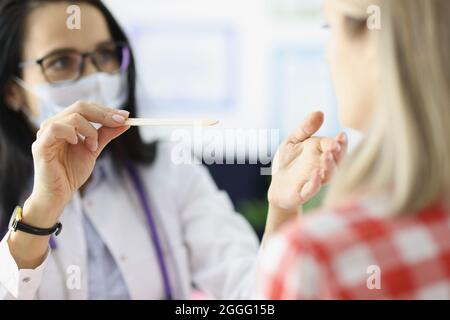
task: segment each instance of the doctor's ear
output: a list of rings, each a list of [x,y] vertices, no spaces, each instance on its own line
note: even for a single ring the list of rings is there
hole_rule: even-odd
[[[17,84],[12,81],[9,81],[5,88],[4,101],[7,107],[16,112],[18,112],[23,108],[26,106],[25,98],[23,94],[22,88],[20,88]]]

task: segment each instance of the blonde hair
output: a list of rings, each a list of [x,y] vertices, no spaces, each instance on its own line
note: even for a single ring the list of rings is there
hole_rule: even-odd
[[[359,145],[343,162],[330,187],[326,203],[330,205],[335,205],[351,196],[360,197],[388,194],[391,214],[415,212],[437,201],[448,200],[450,188],[450,0],[380,0],[376,1],[360,0],[336,0],[342,7],[348,18],[363,21],[367,20],[367,6],[374,4],[380,6],[382,22],[380,31],[371,31],[364,27],[364,32],[378,32],[381,85],[380,100],[364,140]]]

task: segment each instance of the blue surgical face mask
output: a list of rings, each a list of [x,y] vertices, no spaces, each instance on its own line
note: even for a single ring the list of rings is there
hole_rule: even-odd
[[[123,72],[115,74],[102,73],[100,72],[82,78],[76,82],[62,86],[53,86],[47,83],[33,86],[26,83],[22,80],[17,78],[16,81],[20,86],[34,94],[38,99],[38,115],[33,115],[29,112],[27,113],[30,121],[38,128],[44,121],[57,114],[69,106],[80,100],[85,101],[92,102],[102,106],[119,109],[124,107],[128,96],[127,73]]]

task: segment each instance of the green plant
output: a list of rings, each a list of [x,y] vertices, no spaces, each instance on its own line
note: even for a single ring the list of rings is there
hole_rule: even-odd
[[[260,237],[263,234],[266,222],[268,208],[268,204],[266,199],[255,199],[242,202],[237,206],[238,211],[246,218],[258,234]],[[306,214],[317,209],[321,206],[323,199],[326,193],[326,188],[322,188],[320,192],[306,203],[304,204],[303,209],[303,213]]]

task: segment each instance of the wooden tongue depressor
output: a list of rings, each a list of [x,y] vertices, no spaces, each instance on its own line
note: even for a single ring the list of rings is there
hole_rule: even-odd
[[[179,119],[165,118],[167,119],[161,118],[128,118],[124,125],[135,126],[212,126],[218,124],[219,122],[218,120],[208,119]]]

